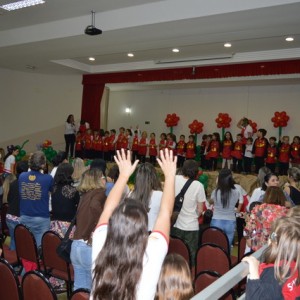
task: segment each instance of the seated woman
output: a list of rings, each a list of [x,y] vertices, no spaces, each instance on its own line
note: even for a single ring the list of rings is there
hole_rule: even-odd
[[[300,205],[300,188],[299,184],[300,178],[300,169],[295,167],[293,167],[288,170],[288,179],[289,183],[286,183],[284,189],[284,190],[289,196],[294,205]]]
[[[145,163],[138,166],[137,171],[135,177],[135,183],[133,192],[128,196],[131,198],[140,201],[144,206],[147,212],[148,216],[148,231],[152,231],[158,215],[160,207],[162,195],[162,190],[161,183],[159,179],[155,167],[149,163]]]
[[[249,216],[246,217],[246,225],[244,231],[248,246],[254,251],[258,250],[260,248],[264,245],[267,244],[273,223],[278,219],[282,217],[286,216],[288,210],[285,206],[286,199],[284,194],[281,188],[273,186],[267,188],[263,201],[262,205],[256,205],[251,212]]]
[[[173,158],[173,154],[166,149],[165,152],[161,151],[161,156],[158,162],[165,176],[165,182],[160,211],[152,232],[149,237],[148,232],[148,222],[147,213],[141,202],[131,199],[126,199],[120,203],[123,191],[130,176],[136,168],[138,161],[131,163],[131,158],[130,151],[125,152],[123,148],[114,158],[119,167],[120,175],[108,197],[102,214],[99,220],[98,225],[93,235],[93,260],[94,264],[93,277],[93,287],[90,299],[120,299],[153,300],[155,295],[158,280],[163,262],[168,250],[170,223],[174,202],[174,188],[177,158]]]
[[[73,181],[72,176],[74,170],[72,166],[68,163],[63,163],[58,166],[54,179],[54,184],[53,189],[51,194],[52,202],[52,220],[50,224],[50,229],[58,233],[63,238],[69,227],[70,223],[74,217],[76,213],[77,208],[79,201],[79,194],[76,188],[72,185]]]

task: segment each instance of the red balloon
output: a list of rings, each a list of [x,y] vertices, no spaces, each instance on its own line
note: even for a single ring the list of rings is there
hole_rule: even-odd
[[[279,112],[275,112],[275,117],[278,117],[280,115]]]

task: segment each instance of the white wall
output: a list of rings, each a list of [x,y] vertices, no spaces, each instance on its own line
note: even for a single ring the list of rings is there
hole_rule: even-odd
[[[155,132],[157,136],[162,132],[170,132],[164,123],[167,113],[176,113],[180,118],[179,125],[173,129],[176,135],[182,134],[189,135],[189,130],[188,125],[195,119],[204,123],[204,129],[203,133],[212,133],[216,131],[221,133],[221,129],[218,129],[215,122],[218,113],[228,113],[232,119],[230,130],[234,135],[240,132],[236,125],[239,119],[244,116],[250,118],[258,124],[258,128],[265,128],[268,132],[267,136],[275,135],[278,138],[278,129],[273,127],[271,120],[275,111],[286,111],[290,118],[288,125],[283,131],[283,133],[291,136],[300,135],[300,120],[299,116],[300,108],[300,85],[272,85],[268,86],[247,86],[189,89],[159,90],[110,92],[108,116],[108,129],[114,128],[117,129],[121,126],[127,127],[131,126],[139,125],[141,129],[150,132]],[[125,113],[125,107],[130,107],[132,111],[130,115]],[[150,125],[146,125],[144,121],[150,121]]]
[[[0,147],[6,148],[8,144],[21,144],[28,138],[30,141],[25,148],[26,151],[36,151],[36,144],[42,142],[46,139],[52,140],[55,149],[63,149],[64,145],[64,123],[68,114],[74,114],[75,118],[79,120],[81,114],[82,86],[81,82],[82,78],[81,74],[75,75],[47,75],[35,73],[29,73],[12,71],[4,69],[0,69],[0,99],[1,106],[0,129]]]

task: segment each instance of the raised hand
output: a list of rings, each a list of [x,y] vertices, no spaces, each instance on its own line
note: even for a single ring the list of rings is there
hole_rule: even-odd
[[[166,178],[170,176],[174,176],[176,175],[177,161],[177,156],[174,157],[173,155],[173,151],[171,151],[166,148],[167,149],[161,150],[160,151],[160,158],[157,158],[157,161],[161,168]]]
[[[122,150],[118,151],[114,157],[114,159],[117,164],[119,168],[120,175],[118,176],[129,178],[136,168],[139,161],[137,159],[132,165],[131,158],[131,151],[129,150],[120,149]]]

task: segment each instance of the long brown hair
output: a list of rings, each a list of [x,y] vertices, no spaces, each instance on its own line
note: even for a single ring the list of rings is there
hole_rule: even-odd
[[[297,270],[298,276],[296,282],[298,286],[300,283],[300,222],[298,218],[290,217],[285,217],[277,220],[274,224],[273,228],[274,228],[273,232],[270,236],[271,243],[268,247],[265,252],[265,262],[274,264],[274,269],[275,277],[280,283],[284,283],[286,280],[294,275]],[[291,265],[294,261],[295,267],[291,270]]]
[[[158,282],[155,300],[189,300],[194,294],[192,283],[192,278],[190,270],[188,264],[185,259],[181,256],[177,254],[168,254],[165,259],[161,270],[160,277]]]
[[[93,277],[93,287],[94,291],[93,295],[94,299],[108,300],[117,299],[136,300],[136,288],[141,276],[143,265],[143,258],[147,244],[148,236],[148,222],[147,213],[141,202],[131,199],[125,199],[115,210],[109,220],[107,235],[106,241],[95,262],[95,267]]]
[[[138,166],[135,178],[135,183],[134,190],[130,196],[130,198],[138,200],[142,202],[147,212],[149,212],[150,208],[150,201],[153,190],[157,190],[161,191],[162,190],[161,183],[159,179],[155,168],[152,164],[148,163],[144,163]]]
[[[278,205],[285,206],[286,197],[285,196],[283,190],[279,187],[274,186],[271,186],[267,187],[265,194],[263,198],[263,202],[269,204],[273,204]]]

